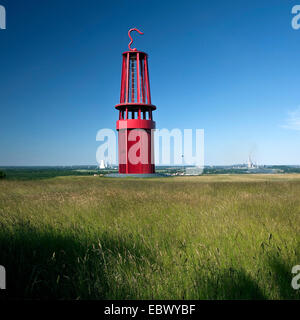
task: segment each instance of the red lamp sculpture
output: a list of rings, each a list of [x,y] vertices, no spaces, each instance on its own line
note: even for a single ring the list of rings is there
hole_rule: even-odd
[[[131,40],[128,46],[130,50],[123,53],[120,98],[120,103],[115,106],[119,113],[119,119],[116,126],[118,133],[119,174],[150,174],[155,173],[154,156],[154,141],[153,132],[155,128],[155,123],[153,120],[153,111],[157,109],[151,102],[148,59],[148,55],[144,52],[139,51],[135,48],[130,48],[133,41],[130,33],[135,30],[140,34],[144,34],[136,28],[129,29],[128,35]]]

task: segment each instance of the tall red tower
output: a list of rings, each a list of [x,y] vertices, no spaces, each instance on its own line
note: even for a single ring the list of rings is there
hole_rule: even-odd
[[[157,108],[151,103],[150,84],[149,78],[148,55],[144,52],[138,51],[136,48],[132,49],[131,45],[133,41],[130,34],[133,31],[143,34],[139,29],[134,28],[129,30],[128,35],[131,40],[128,46],[130,50],[123,53],[122,71],[121,80],[120,103],[114,107],[119,111],[119,119],[116,126],[118,133],[119,174],[150,174],[155,173],[154,156],[154,141],[153,132],[155,128],[155,123],[153,120],[153,111]]]

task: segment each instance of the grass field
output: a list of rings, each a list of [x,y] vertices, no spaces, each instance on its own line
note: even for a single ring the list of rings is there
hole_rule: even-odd
[[[0,180],[0,264],[7,268],[7,294],[11,298],[104,299],[300,299],[300,292],[291,288],[291,268],[300,262],[300,174],[282,175],[228,175],[142,179],[69,176],[27,181]]]

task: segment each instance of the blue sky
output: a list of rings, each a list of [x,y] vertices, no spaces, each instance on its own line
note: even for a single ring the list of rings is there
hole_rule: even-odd
[[[291,27],[292,7],[300,2],[284,0],[155,1],[46,0],[0,0],[0,5],[5,6],[7,15],[7,29],[0,32],[0,165],[59,165],[96,164],[96,151],[99,144],[96,140],[96,132],[102,128],[114,128],[118,115],[114,108],[119,99],[121,60],[121,53],[126,50],[129,40],[127,33],[129,28],[136,27],[143,31],[145,35],[134,34],[134,47],[149,53],[152,102],[158,107],[154,115],[158,128],[200,128],[205,130],[205,164],[210,165],[230,164],[246,162],[249,154],[260,164],[300,164],[300,30],[295,30]]]

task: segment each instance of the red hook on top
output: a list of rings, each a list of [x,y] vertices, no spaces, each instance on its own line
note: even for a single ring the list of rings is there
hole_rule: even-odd
[[[130,34],[132,31],[136,31],[140,34],[142,35],[145,34],[136,28],[132,28],[128,31],[128,35],[131,40],[129,44],[128,45],[129,50],[132,51],[137,51],[136,47],[135,49],[134,47],[132,50],[131,45],[133,42],[133,40]]]

